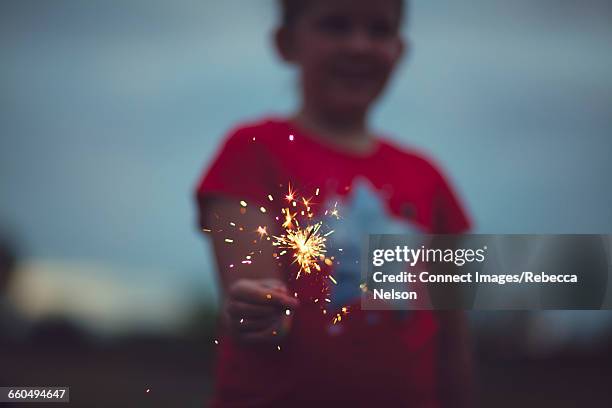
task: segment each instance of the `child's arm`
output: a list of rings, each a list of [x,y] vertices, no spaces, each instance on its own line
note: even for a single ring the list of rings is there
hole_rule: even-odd
[[[273,250],[265,235],[261,237],[255,232],[259,226],[266,227],[268,235],[275,234],[273,219],[268,215],[253,209],[248,209],[245,214],[240,214],[240,207],[235,200],[219,197],[210,199],[207,204],[205,214],[206,225],[212,230],[213,245],[223,292],[222,313],[222,322],[238,340],[249,342],[262,342],[271,341],[287,330],[291,322],[292,314],[287,315],[285,310],[295,308],[299,304],[298,300],[289,294],[281,270],[272,255]],[[242,263],[251,252],[252,264]],[[232,221],[236,226],[230,225]]]

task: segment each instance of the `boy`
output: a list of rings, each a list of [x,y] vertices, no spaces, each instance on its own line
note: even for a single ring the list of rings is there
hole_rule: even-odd
[[[236,129],[230,136],[196,189],[200,212],[200,226],[211,233],[223,291],[222,323],[213,406],[307,406],[337,402],[358,406],[403,406],[426,407],[467,405],[468,358],[465,325],[461,313],[418,311],[403,315],[388,311],[365,312],[359,306],[358,240],[364,233],[417,231],[431,233],[462,233],[470,225],[449,185],[432,164],[418,154],[400,149],[378,137],[368,127],[368,114],[406,48],[399,32],[405,5],[399,0],[282,0],[282,22],[275,35],[276,47],[283,60],[298,67],[302,102],[298,113],[287,119],[268,119]],[[252,236],[244,233],[266,225],[266,235],[280,235],[275,218],[289,182],[295,190],[309,194],[319,188],[318,203],[340,202],[343,219],[337,224],[345,229],[329,237],[335,247],[346,249],[347,255],[332,271],[339,285],[331,287],[329,316],[312,300],[321,294],[324,285],[311,274],[295,280],[295,265],[278,265],[268,241],[258,241],[255,251]],[[350,315],[336,326],[329,319],[343,305],[349,305]],[[252,266],[239,261],[252,251],[258,254]],[[261,206],[268,208],[266,212],[256,210]]]

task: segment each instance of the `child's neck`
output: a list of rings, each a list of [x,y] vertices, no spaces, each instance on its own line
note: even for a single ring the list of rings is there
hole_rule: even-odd
[[[367,120],[365,114],[345,117],[339,117],[336,115],[327,115],[302,108],[291,119],[301,127],[310,132],[313,136],[322,138],[324,142],[329,143],[346,150],[358,152],[366,152],[372,150],[374,143],[374,138],[367,128]]]

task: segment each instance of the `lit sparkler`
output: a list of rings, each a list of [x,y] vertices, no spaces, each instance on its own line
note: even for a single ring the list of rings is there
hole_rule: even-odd
[[[271,255],[280,263],[283,256],[290,256],[293,262],[299,266],[296,279],[303,274],[310,274],[314,272],[323,273],[324,278],[335,285],[339,284],[332,275],[324,271],[323,267],[330,267],[339,262],[334,256],[327,256],[326,240],[335,231],[327,229],[322,218],[315,219],[313,208],[316,204],[312,201],[314,197],[308,198],[301,196],[289,183],[287,192],[283,197],[286,203],[281,210],[280,216],[273,216],[282,229],[282,233],[277,236],[268,231],[271,226],[259,226],[253,232],[259,235],[259,240],[268,240],[274,246],[279,248]],[[329,287],[324,283],[320,298],[312,299],[314,303],[320,303],[323,315],[328,314],[325,305],[331,303],[329,297]],[[349,313],[346,306],[337,312],[333,312],[333,324],[337,324]],[[324,211],[323,216],[341,219],[336,202],[333,207]],[[251,252],[240,261],[241,266],[253,264],[255,252]],[[245,200],[240,200],[240,214],[245,215],[249,206]],[[232,221],[228,225],[245,233],[245,228]],[[253,206],[262,213],[269,213],[268,209],[262,206]],[[226,244],[234,244],[234,238],[224,238]],[[267,194],[268,202],[274,202],[275,198],[271,194]],[[321,189],[317,188],[314,195],[318,197]],[[205,233],[214,231],[204,228]],[[228,268],[234,268],[235,264],[230,264]],[[254,245],[259,241],[253,240]],[[343,249],[337,249],[340,253]],[[257,251],[260,255],[262,250]]]
[[[306,273],[311,273],[313,269],[321,272],[320,260],[325,259],[324,255],[326,252],[325,244],[326,238],[319,232],[323,223],[319,222],[301,229],[298,225],[294,228],[286,227],[286,233],[279,236],[273,236],[276,241],[272,244],[280,247],[280,248],[292,251],[294,260],[300,267],[297,276],[299,278],[302,271]]]

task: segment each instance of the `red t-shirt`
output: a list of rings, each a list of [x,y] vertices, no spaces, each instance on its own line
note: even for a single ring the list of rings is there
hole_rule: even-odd
[[[261,204],[277,212],[266,196],[283,197],[289,183],[298,191],[312,196],[318,187],[317,203],[339,202],[341,219],[336,225],[346,230],[329,236],[330,243],[344,251],[338,258],[343,260],[331,270],[339,285],[331,285],[330,314],[322,314],[320,305],[303,301],[295,312],[291,332],[283,339],[280,353],[275,346],[246,346],[235,343],[229,336],[220,336],[213,406],[310,406],[316,403],[335,402],[360,406],[379,406],[385,402],[394,406],[438,407],[436,391],[436,341],[438,328],[433,312],[413,311],[404,314],[390,311],[361,311],[359,305],[359,288],[358,241],[366,233],[399,233],[413,231],[428,233],[462,233],[469,229],[469,222],[456,196],[439,170],[420,154],[400,148],[385,140],[379,138],[371,152],[363,154],[350,153],[325,143],[287,120],[265,120],[254,124],[243,126],[232,132],[197,187],[197,197],[201,214],[208,196],[219,195]],[[319,283],[309,275],[295,280],[295,265],[288,265],[287,271],[290,288],[299,294],[300,299],[313,299],[320,291]],[[350,313],[336,326],[332,321],[333,309],[349,304]]]

